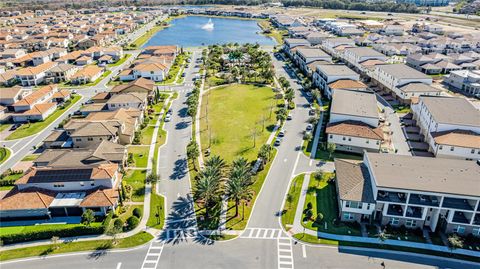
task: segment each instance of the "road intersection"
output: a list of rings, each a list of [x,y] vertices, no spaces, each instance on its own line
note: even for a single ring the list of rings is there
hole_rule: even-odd
[[[23,268],[27,269],[65,267],[72,269],[89,268],[234,268],[308,268],[316,267],[325,268],[382,268],[382,262],[389,268],[480,268],[464,262],[437,257],[367,249],[303,244],[292,239],[290,234],[282,229],[280,222],[280,212],[283,207],[284,198],[291,180],[297,174],[314,171],[319,168],[332,171],[331,163],[322,163],[306,157],[301,150],[303,131],[307,125],[309,105],[301,91],[296,90],[296,109],[292,112],[293,120],[286,122],[284,128],[287,134],[278,150],[255,204],[246,229],[239,232],[238,238],[222,241],[215,241],[201,235],[197,229],[192,200],[190,194],[191,189],[186,154],[186,147],[192,136],[192,123],[186,112],[187,108],[185,101],[192,88],[194,75],[199,70],[192,64],[186,71],[185,84],[162,88],[178,92],[178,98],[172,101],[173,116],[171,122],[165,123],[164,128],[167,132],[167,141],[159,150],[157,169],[160,180],[156,191],[165,196],[167,216],[164,229],[151,242],[136,248],[124,250],[101,250],[90,252],[66,254],[6,262],[1,265],[2,269]],[[287,71],[284,63],[274,59],[274,64],[277,75],[287,77],[294,89],[300,88]],[[193,62],[202,54],[198,50],[193,52]],[[92,96],[93,92],[83,97]]]

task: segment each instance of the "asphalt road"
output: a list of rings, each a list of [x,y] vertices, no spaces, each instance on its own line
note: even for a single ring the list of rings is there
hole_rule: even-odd
[[[328,246],[311,246],[292,242],[280,228],[278,213],[281,207],[291,176],[301,170],[315,169],[319,163],[312,162],[301,153],[302,132],[305,128],[308,115],[307,100],[301,96],[301,91],[296,91],[295,101],[298,107],[292,112],[293,120],[285,123],[286,134],[257,200],[247,228],[240,238],[221,242],[209,240],[198,236],[190,237],[181,232],[177,232],[174,237],[167,237],[168,231],[161,235],[152,244],[159,247],[158,261],[148,268],[297,268],[396,268],[400,269],[433,268],[480,268],[480,266],[467,263],[457,260],[446,260],[435,257],[382,252],[374,249],[370,250]],[[189,68],[185,85],[167,87],[178,92],[180,96],[172,104],[173,113],[172,121],[165,124],[165,128],[169,133],[167,142],[160,150],[159,172],[161,179],[158,190],[167,196],[166,206],[169,213],[166,228],[174,230],[195,228],[195,223],[187,220],[192,212],[190,200],[187,195],[190,191],[188,175],[185,165],[185,148],[190,139],[191,131],[191,119],[184,114],[186,96],[191,89],[190,83],[195,70]],[[72,269],[95,268],[147,268],[142,266],[154,248],[148,244],[131,250],[118,251],[98,251],[60,255],[7,262],[0,264],[2,269],[68,268]],[[281,62],[274,60],[275,69],[281,75],[288,77]],[[270,228],[268,232],[263,233],[257,228]],[[292,259],[292,264],[283,264],[279,262]],[[296,89],[300,88],[291,79],[291,84]]]

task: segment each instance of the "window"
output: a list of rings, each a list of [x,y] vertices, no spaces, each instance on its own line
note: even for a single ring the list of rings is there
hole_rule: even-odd
[[[398,225],[399,223],[399,218],[396,218],[392,217],[391,219],[390,217],[390,221],[389,224],[392,225]]]
[[[408,227],[415,227],[416,225],[416,220],[407,219],[405,223],[405,226]]]
[[[80,186],[84,187],[82,186],[84,186],[84,182],[80,182]]]
[[[370,210],[370,204],[367,204],[367,210]]]
[[[56,188],[59,188],[64,187],[64,184],[54,184],[55,189]]]
[[[93,139],[94,138],[90,137],[86,139],[89,141],[93,141]]]
[[[362,203],[358,202],[350,201],[346,201],[346,205],[345,206],[349,208],[354,208],[361,209],[362,207]]]
[[[441,144],[439,147],[439,150],[442,150],[443,148],[443,146]]]
[[[346,139],[346,137],[344,137],[341,139],[345,141]]]
[[[351,138],[349,136],[348,141],[351,141]]]
[[[376,145],[379,145],[380,142],[378,141],[376,141]]]
[[[333,135],[329,135],[329,138],[332,139],[333,137]]]
[[[456,229],[454,229],[455,232],[459,234],[463,234],[465,231],[465,227],[463,226],[457,226]]]
[[[95,186],[95,183],[93,182],[92,181],[91,186]]]
[[[475,149],[472,149],[471,152],[471,154],[474,154],[475,153]]]
[[[82,141],[81,138],[76,138],[75,142],[76,141]]]
[[[473,228],[472,233],[473,235],[478,236],[480,235],[480,228]]]
[[[369,140],[366,140],[366,144],[369,144]]]
[[[450,149],[450,151],[454,151],[454,147],[452,146]]]
[[[343,213],[343,218],[346,220],[353,220],[353,215],[350,213]]]

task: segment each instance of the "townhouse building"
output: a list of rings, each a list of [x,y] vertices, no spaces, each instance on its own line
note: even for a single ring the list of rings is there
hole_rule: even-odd
[[[24,98],[32,93],[32,90],[28,88],[23,88],[19,86],[14,86],[16,87],[6,88],[0,88],[0,105],[5,106],[10,106]]]
[[[310,45],[309,41],[307,39],[291,38],[285,38],[284,41],[283,49],[288,56],[293,59],[294,55],[293,49],[297,47],[302,46],[309,47]]]
[[[69,64],[61,63],[47,71],[46,74],[46,82],[57,83],[63,82],[70,81],[74,75],[78,72],[79,68],[77,66]]]
[[[330,118],[326,128],[327,139],[328,143],[335,143],[337,151],[341,151],[357,153],[363,154],[364,150],[378,152],[384,138],[377,105],[377,101],[374,93],[370,91],[349,89],[343,89],[337,89],[333,90],[332,102],[330,112]]]
[[[381,225],[402,226],[451,233],[480,235],[480,166],[476,162],[438,158],[431,158],[366,152],[361,163],[336,159],[335,164],[337,177],[335,182],[338,193],[338,204],[341,220],[346,221],[359,221],[366,220],[380,223]]]
[[[72,84],[80,85],[81,84],[86,84],[94,81],[101,77],[104,72],[104,68],[99,67],[94,65],[88,65],[79,70],[70,77],[70,80]]]
[[[480,96],[480,70],[476,70],[472,71],[468,70],[460,70],[456,71],[452,71],[444,80],[446,84],[456,89],[460,90],[464,93],[468,95],[475,96]]]
[[[307,48],[301,47],[296,50],[294,58],[295,61],[299,67],[303,72],[308,74],[310,70],[308,65],[313,62],[317,61],[332,62],[332,60],[330,56],[322,50],[318,48]]]
[[[147,105],[147,101],[148,93],[142,92],[130,92],[128,93],[122,93],[113,95],[108,101],[107,99],[106,105],[108,110],[116,110],[122,108],[127,109],[131,108],[136,109],[143,111]]]
[[[343,59],[351,66],[358,71],[363,73],[367,71],[367,68],[361,63],[374,60],[380,62],[376,64],[381,64],[387,62],[387,56],[371,48],[365,47],[356,47],[352,48],[345,48],[343,55]]]
[[[480,111],[473,106],[466,98],[448,97],[421,96],[416,104],[411,105],[413,117],[417,122],[421,132],[429,146],[429,150],[437,157],[454,158],[472,160],[476,160],[480,159]]]
[[[313,75],[313,81],[316,86],[320,88],[327,98],[331,99],[332,92],[330,88],[329,89],[329,84],[338,80],[345,79],[354,80],[358,81],[360,79],[360,75],[345,65],[333,64],[329,64],[327,65],[317,65],[315,73]]]
[[[386,65],[379,65],[371,72],[373,81],[381,88],[389,92],[398,100],[403,103],[410,103],[412,97],[417,97],[423,95],[433,95],[437,96],[441,95],[441,90],[430,86],[432,83],[432,78],[404,64],[390,64]]]
[[[16,74],[16,78],[21,82],[22,86],[37,86],[45,82],[46,74],[49,70],[57,65],[57,63],[55,62],[47,62],[34,67],[29,67],[18,70],[15,74]]]

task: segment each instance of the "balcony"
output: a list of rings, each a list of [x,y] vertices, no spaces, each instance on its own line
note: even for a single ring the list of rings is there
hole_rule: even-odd
[[[476,213],[478,214],[475,214],[473,222],[473,225],[480,225],[480,213]]]
[[[402,206],[398,205],[394,205],[390,204],[388,207],[387,213],[388,215],[397,216],[403,216],[403,210]]]
[[[452,217],[452,222],[465,224],[469,224],[470,222],[466,217],[464,213],[456,211],[454,214],[453,219]]]
[[[401,203],[406,203],[406,194],[404,193],[394,192],[378,191],[377,200],[380,201],[390,202]]]
[[[420,207],[416,207],[408,206],[407,209],[406,213],[406,217],[418,218],[422,218],[423,212],[422,208]]]
[[[450,198],[444,198],[442,205],[442,207],[447,208],[459,209],[464,210],[468,210],[473,211],[473,208],[470,203],[466,199]]]
[[[438,207],[439,205],[439,200],[436,196],[432,196],[417,194],[410,194],[409,203],[410,204],[422,205],[429,206],[433,206]]]

